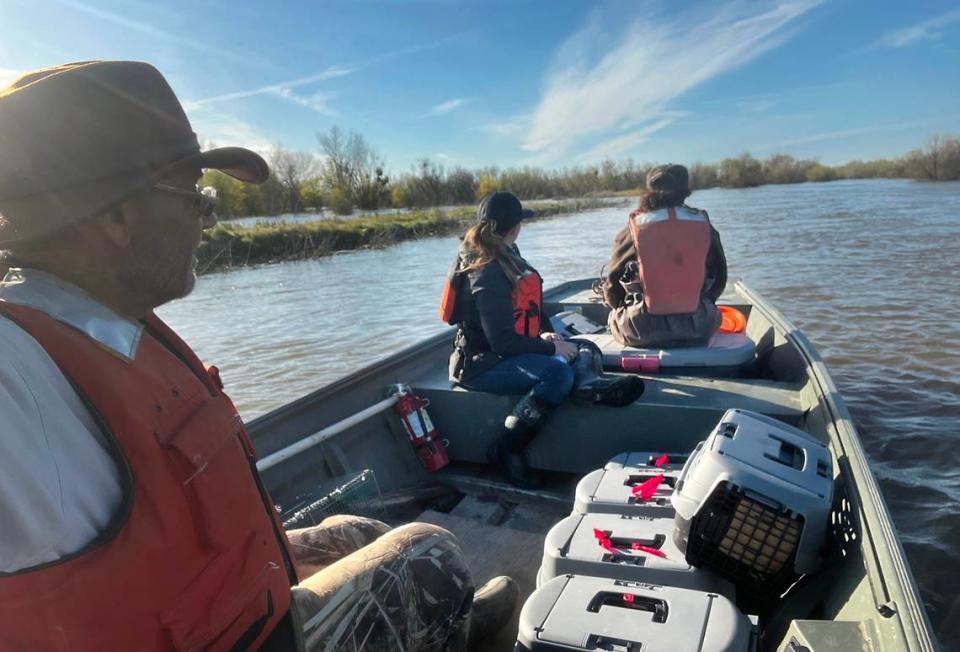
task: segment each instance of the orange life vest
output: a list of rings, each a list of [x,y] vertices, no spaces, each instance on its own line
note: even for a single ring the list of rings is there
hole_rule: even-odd
[[[643,287],[643,296],[647,311],[651,314],[678,314],[694,312],[699,304],[706,273],[706,259],[710,245],[710,227],[706,212],[683,206],[675,208],[671,207],[650,212],[633,211],[628,221],[637,257],[640,283]]]
[[[534,269],[528,268],[513,291],[512,298],[515,331],[522,336],[540,337],[540,318],[542,306],[542,279]],[[459,256],[449,268],[441,296],[438,314],[441,320],[451,325],[457,324],[459,320],[456,308],[463,281],[463,272],[458,271]]]
[[[459,270],[460,258],[458,254],[448,270],[441,296],[438,314],[441,320],[450,325],[454,325],[458,322],[457,318],[456,309],[459,291],[462,285],[462,275]]]
[[[540,324],[542,305],[542,278],[534,269],[530,268],[524,272],[512,294],[513,310],[515,331],[520,335],[531,337],[540,337]]]
[[[5,303],[2,311],[34,337],[49,354],[97,416],[112,443],[125,485],[125,503],[105,532],[83,550],[60,560],[0,577],[0,650],[92,651],[97,650],[202,650],[257,649],[289,610],[291,585],[297,581],[287,542],[276,511],[258,477],[253,446],[231,401],[222,392],[216,367],[205,368],[192,351],[156,316],[147,316],[135,360],[124,360],[81,332],[31,308]]]

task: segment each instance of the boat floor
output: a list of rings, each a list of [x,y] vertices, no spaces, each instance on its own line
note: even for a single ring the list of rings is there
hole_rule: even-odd
[[[470,650],[474,652],[502,652],[512,650],[516,640],[520,608],[528,596],[535,590],[536,576],[542,560],[544,538],[551,527],[570,513],[577,477],[567,474],[548,474],[544,490],[532,491],[520,490],[506,483],[486,466],[477,464],[454,463],[433,477],[438,483],[464,494],[448,513],[427,508],[413,520],[435,524],[452,532],[459,540],[478,587],[490,579],[500,575],[509,575],[516,581],[520,590],[520,598],[510,622],[495,636],[489,637]]]

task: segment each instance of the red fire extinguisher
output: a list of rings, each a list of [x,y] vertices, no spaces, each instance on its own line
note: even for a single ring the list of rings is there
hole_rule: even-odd
[[[428,400],[414,395],[410,387],[402,384],[394,386],[398,399],[393,408],[399,416],[405,432],[418,458],[428,472],[434,472],[447,465],[449,461],[443,441],[439,437],[426,409],[429,404]]]

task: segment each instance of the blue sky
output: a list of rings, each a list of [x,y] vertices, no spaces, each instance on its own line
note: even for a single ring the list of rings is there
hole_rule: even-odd
[[[76,60],[117,57],[150,61],[166,75],[183,102],[200,138],[266,150],[275,144],[315,152],[315,133],[334,125],[358,131],[380,150],[391,172],[406,172],[415,159],[426,156],[451,167],[538,165],[560,167],[631,157],[639,161],[713,161],[747,151],[761,157],[782,151],[832,164],[854,159],[896,156],[919,145],[934,132],[960,133],[960,6],[954,1],[801,0],[786,2],[578,2],[557,0],[459,3],[441,0],[310,2],[91,0],[0,0],[0,84],[25,70]]]

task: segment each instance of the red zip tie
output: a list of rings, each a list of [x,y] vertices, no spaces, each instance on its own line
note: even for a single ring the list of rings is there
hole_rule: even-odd
[[[655,460],[654,465],[656,467],[660,467],[664,466],[668,464],[668,457],[666,454],[662,454]]]
[[[659,549],[635,543],[631,545],[631,549],[635,550],[655,556],[661,558],[666,558],[665,553]]]
[[[634,594],[624,593],[622,597],[623,597],[623,601],[626,603],[633,603],[634,601]]]
[[[633,487],[631,491],[633,496],[642,501],[648,501],[654,496],[664,478],[663,474],[659,474],[651,478],[638,485]]]
[[[615,552],[615,551],[610,540],[610,536],[607,532],[595,528],[593,531],[594,535],[597,539],[600,546],[607,550],[611,552]]]

